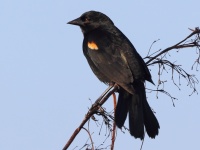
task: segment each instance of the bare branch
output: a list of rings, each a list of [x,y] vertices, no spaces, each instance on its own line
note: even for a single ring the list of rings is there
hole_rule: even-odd
[[[195,30],[189,35],[184,39],[176,44],[163,50],[159,53],[153,57],[150,58],[149,57],[150,56],[148,56],[144,58],[149,58],[149,60],[145,63],[148,65],[149,65],[149,63],[153,61],[153,60],[157,58],[163,54],[169,52],[170,50],[183,48],[192,47],[199,47],[199,45],[197,41],[195,39],[194,42],[187,44],[180,45],[190,38],[195,35],[199,36],[197,38],[199,37],[200,32],[199,28],[195,28]]]
[[[99,98],[97,100],[92,106],[89,110],[87,114],[79,126],[74,132],[64,147],[63,150],[67,150],[67,149],[71,144],[77,135],[83,127],[88,120],[89,120],[92,115],[96,113],[96,112],[99,108],[99,107],[103,105],[106,101],[113,93],[117,91],[118,87],[116,86],[111,86],[107,88],[102,96]]]
[[[111,150],[114,150],[115,134],[116,132],[116,125],[114,121],[113,124],[113,128],[112,133],[112,137],[111,141],[112,139]],[[115,116],[115,111],[117,103],[116,102],[116,97],[115,93],[111,94],[113,95],[113,99],[114,109],[114,114]]]
[[[92,149],[93,150],[94,150],[94,144],[89,130],[83,127],[81,128],[84,129],[88,134],[91,141]]]

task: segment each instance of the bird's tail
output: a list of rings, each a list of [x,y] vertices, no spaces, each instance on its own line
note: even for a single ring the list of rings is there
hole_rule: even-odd
[[[143,82],[137,81],[139,82],[134,82],[133,86],[135,91],[134,93],[136,93],[133,95],[124,90],[125,89],[120,88],[119,93],[118,101],[116,109],[115,118],[116,125],[120,128],[123,126],[127,116],[128,111],[129,113],[129,124],[130,134],[136,138],[144,139],[144,125],[147,133],[151,138],[155,138],[156,135],[158,135],[158,131],[160,127],[158,122],[147,101],[146,96],[145,88]]]

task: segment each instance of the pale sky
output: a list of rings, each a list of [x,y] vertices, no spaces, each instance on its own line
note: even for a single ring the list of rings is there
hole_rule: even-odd
[[[94,76],[82,52],[82,43],[83,37],[80,28],[66,24],[69,21],[78,17],[86,11],[93,10],[100,11],[108,15],[119,29],[128,37],[142,57],[146,55],[153,40],[161,39],[153,46],[152,51],[168,47],[178,42],[190,34],[189,28],[194,28],[200,25],[199,17],[200,13],[199,8],[200,0],[182,1],[174,1],[170,0],[166,1],[153,0],[147,1],[100,1],[77,0],[69,1],[20,0],[16,1],[12,0],[1,0],[0,5],[0,84],[0,148],[2,150],[61,150],[67,141],[83,119],[91,103],[89,99],[94,102],[107,87]],[[171,70],[170,70],[162,76],[163,80],[167,80],[165,87],[171,94],[179,99],[173,106],[170,98],[162,94],[159,94],[159,99],[156,99],[156,93],[150,93],[147,95],[150,106],[156,111],[156,115],[161,127],[158,135],[155,139],[151,139],[146,135],[143,147],[143,150],[161,150],[178,149],[185,150],[199,148],[200,122],[199,116],[200,112],[199,105],[200,107],[199,95],[195,94],[189,96],[192,91],[182,79],[180,92],[171,82]],[[175,51],[170,53],[169,59],[182,65],[184,69],[192,74],[196,74],[197,78],[200,80],[199,72],[192,71],[191,67],[197,57],[196,49],[186,49],[178,52]],[[130,136],[129,132],[123,133],[117,129],[117,138],[115,144],[115,150],[127,150],[140,149],[141,141]],[[100,127],[91,120],[90,128],[96,148],[106,140],[106,130],[104,125],[100,136],[99,133]],[[81,131],[69,149],[79,150],[85,143],[88,138],[86,131]],[[151,68],[152,77],[156,84],[158,80],[157,71],[158,67],[155,66]],[[108,111],[113,109],[112,99],[109,99],[104,106]],[[110,144],[110,138],[108,138],[105,143],[104,147]],[[200,84],[195,87],[200,93]],[[148,83],[147,86],[154,87]]]

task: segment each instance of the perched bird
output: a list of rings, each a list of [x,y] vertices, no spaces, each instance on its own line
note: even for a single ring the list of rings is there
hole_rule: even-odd
[[[116,108],[115,119],[116,125],[120,128],[123,126],[128,113],[129,115],[129,124],[130,134],[136,138],[140,138],[142,140],[144,137],[144,126],[149,137],[154,138],[158,134],[160,126],[146,99],[146,95],[144,83],[146,80],[154,84],[151,78],[151,75],[144,61],[127,37],[116,27],[111,19],[103,13],[95,11],[88,11],[83,14],[78,18],[67,23],[70,24],[80,26],[81,29],[84,36],[83,45],[83,52],[92,70],[99,80],[105,83],[113,83],[119,85],[119,95],[117,104]]]

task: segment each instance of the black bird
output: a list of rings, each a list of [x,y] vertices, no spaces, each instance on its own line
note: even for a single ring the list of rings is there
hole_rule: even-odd
[[[70,24],[80,26],[84,36],[83,45],[83,52],[92,70],[99,80],[105,83],[115,83],[120,87],[119,92],[118,102],[116,108],[115,121],[117,126],[120,128],[124,125],[128,112],[129,114],[129,124],[130,134],[136,138],[140,138],[142,140],[144,137],[144,126],[149,137],[154,138],[158,134],[160,126],[146,99],[146,95],[144,83],[146,80],[154,84],[151,78],[151,75],[144,61],[127,37],[116,27],[111,19],[103,13],[95,11],[88,11],[83,14],[78,18],[67,23]]]

